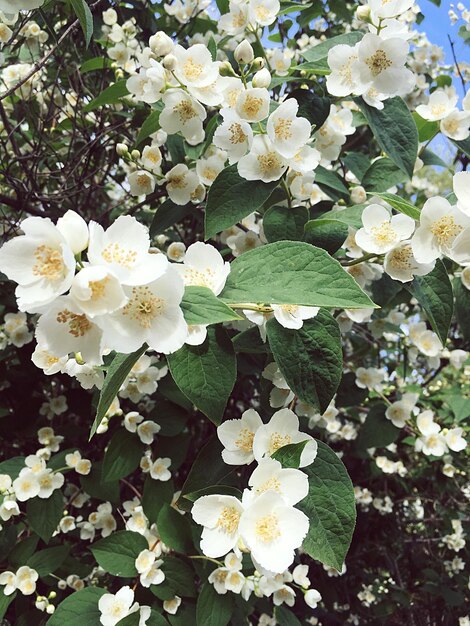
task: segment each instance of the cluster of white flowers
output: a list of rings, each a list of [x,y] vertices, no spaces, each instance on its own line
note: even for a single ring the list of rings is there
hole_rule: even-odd
[[[139,613],[139,617],[138,626],[145,626],[151,614],[151,609],[147,606],[140,606],[134,599],[134,591],[128,586],[124,586],[114,594],[105,594],[99,599],[98,606],[100,614],[100,623],[104,626],[115,626],[124,618],[134,613]]]
[[[19,568],[15,573],[11,571],[5,571],[0,574],[0,583],[3,587],[3,593],[7,596],[11,595],[17,590],[24,595],[31,595],[35,593],[36,589],[36,582],[39,577],[38,572],[28,566],[24,565]]]
[[[258,464],[248,480],[249,489],[244,490],[242,500],[230,495],[210,495],[199,498],[193,506],[192,515],[195,521],[203,526],[201,549],[208,557],[220,557],[232,550],[248,549],[256,568],[262,568],[274,573],[283,573],[293,561],[295,548],[300,547],[308,531],[309,521],[305,514],[294,507],[308,494],[308,477],[299,469],[284,469],[280,462],[270,457],[280,448],[286,445],[307,441],[300,458],[300,467],[305,467],[314,461],[318,445],[310,435],[300,432],[298,418],[291,410],[285,409],[275,412],[268,424],[264,424],[256,410],[250,409],[242,414],[241,419],[225,421],[217,430],[218,436],[224,447],[222,454],[224,461],[231,465],[251,464],[255,459]]]
[[[451,521],[453,533],[447,535],[442,538],[443,543],[450,549],[458,552],[464,548],[466,544],[465,538],[465,534],[462,525],[462,521],[458,519],[454,519]]]
[[[2,328],[0,331],[0,349],[4,349],[10,344],[18,348],[20,348],[32,341],[33,335],[28,326],[28,322],[26,314],[21,312],[16,313],[6,313],[4,316],[4,323]]]
[[[468,94],[464,97],[462,104],[463,110],[459,110],[456,106],[458,99],[457,93],[453,87],[447,87],[445,88],[437,89],[430,94],[427,104],[423,104],[416,107],[416,111],[423,119],[434,122],[439,122],[440,130],[443,135],[455,140],[466,140],[470,135],[470,98]]]
[[[48,499],[56,489],[60,489],[64,483],[64,475],[58,471],[47,468],[45,460],[41,457],[37,455],[29,455],[24,459],[25,465],[20,471],[18,477],[12,481],[9,475],[5,474],[0,475],[2,492],[6,493],[6,500],[2,505],[2,511],[7,503],[11,503],[15,501],[24,502],[32,498],[38,497],[42,499]],[[15,505],[9,504],[11,514],[17,514]]]
[[[441,426],[434,421],[434,416],[431,410],[426,410],[418,415],[416,422],[420,435],[416,440],[415,448],[418,452],[422,452],[426,455],[432,455],[438,457],[443,456],[449,449],[455,452],[460,452],[466,448],[467,443],[463,435],[464,430],[460,427],[441,430]]]

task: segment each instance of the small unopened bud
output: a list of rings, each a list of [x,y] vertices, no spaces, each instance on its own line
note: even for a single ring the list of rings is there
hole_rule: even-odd
[[[167,251],[167,255],[170,260],[173,261],[179,262],[183,261],[185,255],[186,247],[183,242],[172,242],[168,247]]]
[[[128,148],[126,144],[122,143],[118,143],[116,146],[116,151],[118,155],[122,157],[128,154]]]
[[[203,201],[205,197],[205,189],[204,185],[200,184],[191,195],[191,202],[196,204]]]
[[[362,5],[357,8],[355,12],[355,16],[358,20],[363,21],[368,21],[370,18],[371,11],[369,6],[367,5]]]
[[[115,75],[116,79],[120,79],[124,78],[124,73],[121,68],[120,70],[119,68],[115,71]]]
[[[258,88],[269,88],[271,81],[271,74],[267,68],[263,68],[255,73],[253,77],[252,82],[253,87]]]
[[[265,67],[265,59],[262,57],[256,57],[253,62],[252,65],[252,67],[253,71],[257,71]]]
[[[57,597],[57,593],[55,591],[51,591],[49,594],[48,599],[55,599]]]
[[[51,604],[48,604],[46,608],[46,613],[52,615],[55,611],[55,606]]]
[[[359,185],[353,188],[350,193],[351,199],[354,204],[360,204],[366,201],[367,197],[366,191],[365,191],[364,187],[363,187]]]
[[[140,158],[141,155],[139,150],[134,149],[133,151],[132,149],[131,155],[132,159],[136,160]]]
[[[424,165],[424,164],[421,158],[417,157],[414,167],[414,168],[413,172],[415,173],[419,171]]]
[[[168,54],[163,58],[162,62],[162,66],[163,65],[165,69],[171,71],[175,69],[177,65],[177,58],[172,54]]]
[[[230,63],[227,61],[225,61],[219,64],[219,74],[224,77],[228,76],[232,76],[237,77],[237,75],[234,70]]]
[[[254,51],[252,46],[247,40],[243,40],[235,49],[234,53],[234,57],[236,61],[240,64],[247,64],[251,63],[254,59]]]
[[[162,31],[158,31],[158,32],[150,37],[149,42],[149,46],[154,53],[158,56],[165,56],[173,51],[174,44],[171,38],[167,34]]]

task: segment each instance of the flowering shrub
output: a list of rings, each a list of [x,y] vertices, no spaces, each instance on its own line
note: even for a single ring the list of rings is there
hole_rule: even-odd
[[[457,58],[453,40],[454,65],[445,64],[442,51],[416,29],[427,13],[412,0],[370,0],[358,6],[346,1],[234,0],[176,0],[172,2],[0,0],[0,203],[2,207],[0,366],[2,376],[0,490],[0,617],[5,625],[89,626],[213,626],[325,624],[470,624],[465,554],[470,488],[466,472],[470,361],[470,172],[470,97],[465,95],[470,66]],[[450,10],[450,23],[467,43],[470,13],[460,4]]]

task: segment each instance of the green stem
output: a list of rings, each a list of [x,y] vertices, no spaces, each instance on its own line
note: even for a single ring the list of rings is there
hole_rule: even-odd
[[[228,306],[233,309],[242,309],[256,311],[264,313],[270,313],[274,310],[269,306],[262,305],[258,305],[251,303],[227,303]]]
[[[357,259],[348,262],[342,263],[343,267],[348,267],[356,265],[371,259],[374,258],[378,258],[380,255],[374,253],[370,253],[363,256]]]

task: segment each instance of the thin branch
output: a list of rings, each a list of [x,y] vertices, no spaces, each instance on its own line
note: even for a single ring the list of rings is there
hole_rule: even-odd
[[[454,43],[451,39],[449,34],[448,36],[447,34],[451,48],[452,54],[457,71],[458,75],[459,76],[461,81],[464,94],[466,94],[466,84],[463,76],[460,69],[456,56],[454,47]]]

